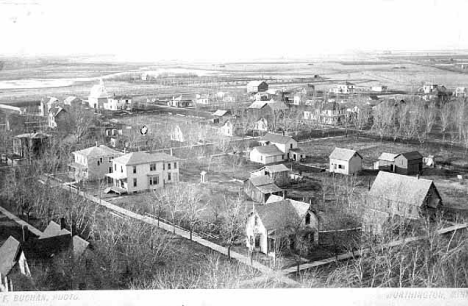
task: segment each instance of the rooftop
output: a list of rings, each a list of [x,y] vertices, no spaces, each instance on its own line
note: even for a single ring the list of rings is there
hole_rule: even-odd
[[[395,158],[398,154],[389,153],[385,153],[385,152],[381,154],[378,159],[379,160],[389,161],[393,162],[395,159]]]
[[[271,145],[261,146],[254,147],[253,150],[255,150],[259,152],[260,154],[268,156],[276,156],[283,155],[284,153],[278,149],[276,145],[272,144]]]
[[[421,159],[424,157],[417,151],[411,151],[413,152],[408,152],[396,155],[398,156],[400,155],[404,157],[408,160],[414,160]],[[395,157],[396,159],[396,156]]]
[[[0,248],[0,273],[2,277],[8,275],[17,262],[21,249],[20,242],[13,237],[11,235],[4,243]]]
[[[362,156],[354,150],[341,148],[335,148],[333,152],[331,154],[329,158],[331,159],[335,159],[339,160],[348,161],[355,155],[359,156],[362,160]]]
[[[163,153],[154,153],[150,154],[145,152],[140,151],[136,152],[128,153],[113,160],[116,162],[125,165],[132,165],[145,164],[153,162],[165,162],[176,161],[181,160],[173,156]]]
[[[376,197],[380,197],[392,201],[405,203],[420,206],[422,205],[430,189],[434,185],[432,180],[423,179],[415,177],[380,171],[377,176],[369,192],[369,196]]]
[[[93,157],[110,156],[121,155],[122,153],[112,149],[104,145],[98,145],[100,146],[95,146],[85,149],[78,151],[73,152],[73,153],[78,154],[89,157],[89,156]]]
[[[259,141],[267,141],[271,143],[285,144],[289,142],[291,140],[293,140],[294,139],[290,136],[283,135],[281,134],[268,133],[264,135]]]
[[[308,204],[304,203],[305,213],[301,204],[301,208],[298,211],[297,206],[293,205],[289,199],[284,200],[264,205],[254,205],[254,209],[259,216],[262,223],[267,230],[275,230],[284,229],[290,227],[294,228],[295,227],[300,226],[307,211],[309,207]]]

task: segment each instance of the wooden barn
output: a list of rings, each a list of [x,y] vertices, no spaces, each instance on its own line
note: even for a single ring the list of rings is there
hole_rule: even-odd
[[[395,157],[395,172],[399,174],[412,175],[420,174],[422,171],[423,161],[423,157],[420,153],[416,151],[409,152],[400,154]]]
[[[284,192],[281,188],[278,187],[270,177],[264,175],[260,176],[252,177],[244,182],[244,192],[254,201],[263,204],[265,204],[268,199],[271,195],[278,195],[283,196]]]

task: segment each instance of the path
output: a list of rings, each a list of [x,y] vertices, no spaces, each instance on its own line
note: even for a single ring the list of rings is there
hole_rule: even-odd
[[[18,217],[10,212],[4,208],[0,206],[0,212],[13,221],[22,226],[27,226],[28,230],[32,233],[38,236],[41,236],[43,233],[39,230],[28,223],[26,221],[22,220]]]
[[[171,225],[148,216],[144,216],[133,212],[120,207],[98,198],[85,193],[74,188],[67,186],[59,185],[64,189],[72,192],[92,201],[113,211],[120,215],[132,218],[153,225],[179,236],[190,240],[190,232],[177,227],[175,228]],[[263,273],[268,275],[269,277],[273,277],[288,285],[299,286],[299,283],[286,277],[282,271],[275,271],[272,269],[253,260],[249,257],[233,251],[230,252],[231,257],[242,263],[250,266]],[[211,249],[224,255],[228,256],[228,249],[205,239],[194,233],[192,235],[192,241]]]

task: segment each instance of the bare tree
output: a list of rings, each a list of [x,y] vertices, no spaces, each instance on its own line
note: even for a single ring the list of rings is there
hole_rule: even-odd
[[[445,103],[439,110],[439,118],[440,122],[441,130],[443,134],[443,140],[445,143],[446,132],[450,127],[453,123],[452,122],[453,111],[452,104],[450,103]]]
[[[225,245],[227,245],[228,251],[228,257],[230,260],[230,252],[233,245],[235,241],[245,236],[245,227],[246,223],[247,215],[246,207],[243,201],[240,197],[234,200],[229,200],[225,195],[224,199],[225,207],[225,211],[223,221],[220,230],[220,234]]]
[[[192,236],[194,231],[196,227],[201,221],[201,215],[203,211],[207,209],[207,203],[202,200],[202,194],[200,189],[197,185],[193,184],[179,184],[179,190],[183,196],[183,201],[184,219],[187,221],[190,233],[190,240],[192,240]]]

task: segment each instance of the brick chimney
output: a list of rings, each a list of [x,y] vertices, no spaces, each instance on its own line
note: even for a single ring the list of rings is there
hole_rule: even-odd
[[[23,225],[22,228],[22,239],[24,243],[28,241],[29,239],[29,231],[27,226],[25,225]]]

